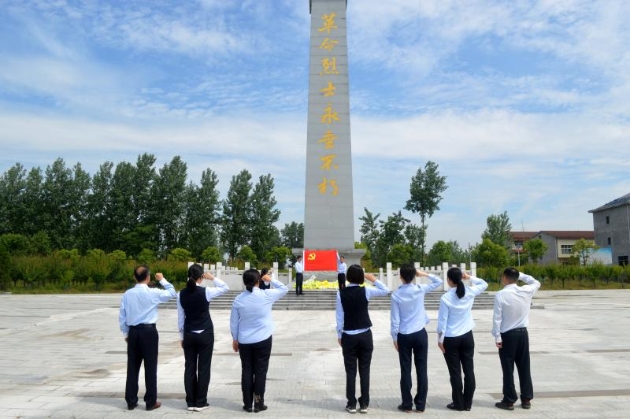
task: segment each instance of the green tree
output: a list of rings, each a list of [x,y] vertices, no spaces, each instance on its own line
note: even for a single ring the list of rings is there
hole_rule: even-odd
[[[429,251],[426,261],[428,266],[441,266],[443,262],[455,263],[454,248],[453,243],[457,243],[452,241],[447,242],[441,240],[434,243],[432,247]]]
[[[410,187],[410,199],[406,201],[405,209],[414,213],[419,214],[421,222],[420,228],[426,235],[427,227],[426,220],[432,216],[434,212],[440,209],[439,204],[442,199],[441,194],[447,189],[446,180],[446,176],[440,176],[438,169],[438,165],[431,161],[429,161],[425,164],[424,171],[420,167],[415,176],[412,177]],[[424,261],[425,249],[425,236],[423,235],[420,245],[421,265]]]
[[[203,261],[208,263],[215,264],[222,261],[223,259],[221,254],[218,248],[214,246],[209,246],[211,247],[208,247],[203,251],[201,256]]]
[[[235,257],[238,250],[241,246],[250,242],[250,232],[251,206],[249,202],[250,194],[252,188],[251,175],[247,170],[243,170],[237,175],[233,176],[230,185],[227,196],[222,205],[221,230],[221,240],[231,259]]]
[[[365,244],[367,250],[370,254],[370,259],[372,264],[377,267],[381,267],[377,248],[377,244],[380,234],[379,221],[380,213],[375,215],[366,208],[364,206],[364,215],[358,218],[362,223],[360,228],[361,238],[361,242]],[[375,257],[375,252],[377,253]]]
[[[0,241],[0,290],[5,290],[9,287],[10,273],[12,270],[11,262],[11,258],[9,253],[6,247],[2,241]]]
[[[21,216],[22,228],[18,232],[27,235],[32,235],[45,229],[42,217],[40,217],[41,207],[43,200],[43,175],[40,167],[30,169],[26,179],[26,184],[21,203]]]
[[[217,246],[218,239],[219,215],[220,204],[218,186],[218,178],[216,173],[209,169],[207,169],[202,172],[200,187],[190,183],[186,189],[187,203],[185,220],[184,237],[183,241],[187,249],[190,249],[195,258],[201,257],[204,250],[208,248]]]
[[[242,262],[250,262],[255,267],[258,261],[256,255],[250,247],[246,245],[245,245],[241,247],[236,255],[236,259],[237,259]]]
[[[136,258],[139,264],[150,264],[156,261],[157,259],[155,253],[152,249],[144,248],[138,254]]]
[[[278,221],[281,212],[276,207],[277,202],[274,196],[274,181],[270,174],[259,177],[259,181],[255,185],[249,201],[251,206],[250,232],[251,236],[251,247],[258,259],[263,259],[271,248],[280,244],[279,233],[277,229],[273,224]]]
[[[581,238],[575,242],[572,249],[574,254],[576,255],[581,265],[586,266],[591,255],[595,251],[600,248],[596,244],[588,240]]]
[[[484,238],[481,244],[477,245],[473,252],[474,258],[481,267],[496,267],[498,268],[506,266],[508,263],[509,257],[507,249],[503,246],[493,242],[488,238]]]
[[[493,242],[502,246],[509,250],[512,248],[513,242],[511,231],[512,227],[506,210],[504,212],[498,215],[491,215],[487,217],[487,228],[482,234],[482,239],[489,239]]]
[[[421,227],[414,224],[409,223],[405,228],[404,235],[408,245],[413,249],[413,255],[412,260],[417,261],[424,260],[424,258],[421,254],[421,248],[426,239],[426,231]]]
[[[290,249],[296,248],[300,249],[304,247],[304,224],[302,223],[292,222],[288,224],[285,224],[281,231],[281,245]]]
[[[284,269],[286,266],[286,261],[291,259],[292,255],[291,248],[286,247],[282,246],[276,246],[271,249],[266,255],[264,261],[270,265],[274,262],[278,262],[279,269]]]
[[[113,240],[112,233],[115,227],[113,224],[112,203],[112,175],[113,163],[108,161],[100,165],[98,172],[92,178],[92,184],[91,193],[87,196],[86,211],[86,219],[82,229],[82,239],[81,247],[90,248],[99,248],[108,250],[112,250]]]
[[[397,268],[401,265],[405,263],[413,263],[413,257],[414,249],[410,246],[406,244],[401,243],[397,243],[392,246],[387,255],[387,261],[391,262],[393,268]]]
[[[21,164],[17,163],[0,177],[0,234],[7,233],[23,233],[22,215],[23,211],[23,194],[26,187],[26,171]]]
[[[523,247],[527,254],[529,259],[535,264],[540,260],[548,249],[548,245],[540,238],[537,238],[526,241],[523,245]]]
[[[40,231],[33,235],[30,239],[30,248],[34,255],[46,256],[51,253],[52,248],[50,239],[48,235],[45,231]]]
[[[186,203],[186,188],[187,166],[179,156],[175,156],[170,163],[164,165],[159,171],[159,175],[155,180],[152,191],[152,201],[154,205],[152,208],[152,224],[156,227],[157,233],[158,251],[163,254],[168,253],[170,250],[180,246],[184,235],[184,219]]]
[[[375,266],[384,267],[386,262],[388,261],[388,256],[393,247],[397,244],[406,245],[406,239],[404,235],[405,228],[410,221],[402,216],[401,210],[389,216],[386,221],[379,221],[380,230],[376,244],[375,249],[372,253],[372,258]]]
[[[167,260],[171,261],[180,262],[187,262],[192,261],[193,257],[192,258],[192,253],[186,249],[180,248],[175,248],[170,251],[170,252],[167,257]]]
[[[0,236],[0,243],[2,243],[11,256],[22,256],[31,255],[33,252],[31,241],[28,237],[22,234],[8,233]]]

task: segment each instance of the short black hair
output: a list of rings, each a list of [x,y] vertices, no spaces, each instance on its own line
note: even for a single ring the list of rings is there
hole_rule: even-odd
[[[364,284],[365,278],[363,269],[360,265],[354,264],[347,269],[346,277],[349,283],[358,284]]]
[[[517,282],[519,278],[520,274],[520,272],[516,269],[512,267],[511,267],[504,269],[503,275],[511,282]]]
[[[252,292],[254,286],[259,282],[260,278],[261,277],[259,272],[255,269],[250,269],[243,272],[243,282],[246,288],[249,292]]]
[[[405,283],[409,283],[415,278],[416,272],[416,268],[412,265],[408,263],[407,263],[400,265],[400,276],[404,281]]]
[[[139,265],[141,266],[137,266],[134,270],[134,276],[137,281],[137,282],[141,282],[145,280],[150,274],[150,272],[149,268],[145,265]]]

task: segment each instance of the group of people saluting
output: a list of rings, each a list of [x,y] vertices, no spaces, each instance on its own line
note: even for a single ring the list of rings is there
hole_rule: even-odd
[[[124,294],[120,307],[119,323],[127,344],[128,363],[125,399],[130,410],[138,406],[138,378],[140,366],[144,360],[146,392],[144,398],[147,410],[154,410],[162,405],[157,399],[157,367],[158,335],[156,327],[158,304],[177,296],[178,324],[185,361],[184,384],[188,411],[203,411],[209,407],[207,397],[215,332],[209,312],[210,300],[228,291],[228,286],[198,265],[189,267],[186,287],[179,292],[159,272],[155,276],[164,289],[149,288],[150,272],[146,266],[139,266],[133,271],[138,284]],[[287,286],[276,279],[274,272],[251,269],[243,273],[244,291],[234,299],[230,317],[233,350],[239,353],[242,367],[241,384],[244,411],[259,412],[267,409],[264,400],[266,380],[272,344],[273,323],[271,313],[272,305],[289,292]],[[397,408],[404,412],[425,410],[428,386],[427,369],[428,339],[425,327],[429,320],[424,307],[424,295],[439,288],[443,283],[442,279],[406,264],[400,267],[401,286],[391,296],[391,331],[394,347],[398,352],[401,371],[400,385],[402,402]],[[389,294],[390,288],[357,265],[347,267],[345,278],[347,282],[336,295],[336,326],[338,342],[342,349],[346,378],[346,410],[350,413],[368,413],[369,405],[370,367],[373,350],[373,343],[368,305],[370,298]],[[495,338],[503,372],[503,398],[495,407],[512,411],[518,399],[514,384],[514,364],[519,372],[521,406],[529,410],[533,396],[530,368],[527,326],[531,300],[541,283],[513,268],[506,268],[502,276],[503,289],[495,294],[492,334]],[[438,315],[438,344],[448,368],[452,390],[452,401],[446,408],[462,411],[471,409],[475,388],[473,322],[471,311],[475,297],[487,289],[487,282],[452,267],[447,273],[447,283],[451,288],[442,295]],[[412,359],[416,369],[417,391],[412,398]],[[357,371],[360,377],[360,396],[356,399],[355,390]],[[428,277],[429,284],[414,284],[415,277]],[[215,287],[201,287],[204,278],[214,282]],[[362,286],[366,280],[374,286]],[[462,281],[470,279],[470,286]],[[525,284],[518,286],[519,279]]]

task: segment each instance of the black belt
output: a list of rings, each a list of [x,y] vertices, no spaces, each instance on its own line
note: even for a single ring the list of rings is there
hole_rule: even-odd
[[[524,328],[518,328],[512,329],[506,332],[503,333],[520,333],[527,332],[527,328],[523,327]]]
[[[134,325],[128,326],[131,328],[141,329],[150,328],[156,328],[156,324],[137,324],[139,325]]]

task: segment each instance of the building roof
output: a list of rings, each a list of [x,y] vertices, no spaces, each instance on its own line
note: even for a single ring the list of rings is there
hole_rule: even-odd
[[[516,241],[525,241],[533,238],[539,233],[536,231],[511,231],[510,234],[513,240]]]
[[[630,204],[630,193],[627,194],[621,197],[617,198],[612,201],[609,202],[604,205],[592,210],[587,211],[590,213],[598,212],[604,210]]]
[[[594,240],[595,236],[594,231],[541,231],[537,234],[545,234],[549,235],[558,239],[573,239],[578,240],[582,238],[588,240]]]

